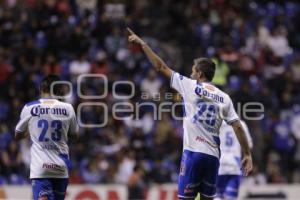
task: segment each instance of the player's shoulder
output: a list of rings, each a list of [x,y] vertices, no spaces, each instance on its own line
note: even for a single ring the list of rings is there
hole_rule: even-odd
[[[72,104],[58,100],[57,99],[56,106],[61,108],[66,109],[67,113],[71,114],[71,116],[72,116],[76,115]]]
[[[22,109],[22,112],[26,112],[24,113],[30,112],[30,110],[34,107],[38,106],[42,103],[41,102],[40,100],[35,100],[31,101],[25,104]]]
[[[25,108],[28,107],[36,105],[41,104],[41,101],[39,100],[34,100],[32,101],[31,101],[25,104],[24,108],[25,106]]]
[[[172,74],[171,80],[172,79],[173,79],[175,76],[177,80],[185,82],[188,81],[195,82],[196,84],[197,81],[193,79],[192,79],[189,77],[183,75],[177,72],[173,71]]]
[[[27,103],[26,102],[22,109],[21,114],[27,114],[31,112],[29,111],[31,111],[33,107],[40,105],[42,103],[38,100],[35,100],[31,101]]]
[[[72,103],[71,105],[70,103],[57,100],[57,104],[58,104],[64,107],[71,109],[73,109]]]
[[[219,88],[212,84],[208,82],[199,82],[198,84],[200,85],[205,89],[210,91],[211,92],[219,92]]]
[[[230,96],[225,92],[213,84],[208,82],[204,82],[202,83],[201,83],[204,89],[208,90],[210,92],[214,92],[212,93],[216,94],[221,97],[225,99],[225,101],[226,101],[230,100]]]
[[[218,88],[216,89],[218,89],[218,93],[223,97],[224,97],[224,102],[226,103],[230,103],[231,101],[230,95],[224,91]]]

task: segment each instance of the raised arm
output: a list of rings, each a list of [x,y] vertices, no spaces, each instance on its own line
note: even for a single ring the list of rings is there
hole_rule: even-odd
[[[243,159],[242,160],[242,169],[245,176],[246,176],[251,172],[253,167],[251,154],[249,146],[247,140],[245,132],[240,121],[238,120],[231,124],[233,128],[239,142],[242,150]]]
[[[143,50],[149,60],[157,71],[161,72],[164,75],[169,78],[171,78],[172,72],[172,71],[160,57],[155,53],[153,51],[146,43],[129,28],[127,28],[127,30],[129,33],[128,41],[134,43],[139,44]]]

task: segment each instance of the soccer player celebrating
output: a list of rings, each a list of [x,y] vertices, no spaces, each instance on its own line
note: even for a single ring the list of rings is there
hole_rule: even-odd
[[[55,75],[49,75],[42,80],[40,87],[41,99],[28,103],[23,107],[20,118],[15,130],[15,138],[18,140],[27,137],[28,131],[32,142],[31,151],[30,178],[32,182],[33,194],[33,198],[36,200],[41,199],[56,200],[60,200],[64,199],[68,183],[68,170],[70,166],[68,140],[77,138],[78,127],[74,110],[71,104],[65,103],[53,98],[53,94],[57,96],[60,92],[60,88],[55,86],[54,82],[59,81],[59,77]]]
[[[141,46],[144,52],[156,70],[160,72],[170,79],[170,85],[182,95],[185,109],[185,116],[183,120],[184,133],[183,140],[183,151],[179,177],[178,186],[178,197],[181,199],[194,199],[199,191],[201,200],[212,200],[216,192],[216,185],[219,165],[220,151],[219,147],[220,143],[219,134],[219,130],[223,120],[232,126],[242,148],[243,159],[242,166],[244,174],[247,175],[252,169],[252,159],[243,128],[239,119],[235,111],[231,100],[229,96],[210,83],[214,76],[215,70],[215,65],[209,58],[203,58],[195,59],[192,71],[191,78],[185,77],[171,70],[159,56],[155,54],[149,46],[138,36],[134,32],[128,28],[130,34],[128,40]]]
[[[217,184],[217,198],[214,200],[235,200],[238,196],[238,192],[242,174],[241,169],[241,148],[238,142],[238,140],[234,133],[234,131],[231,126],[223,122],[220,129],[220,136],[221,142],[220,146],[221,152],[220,164],[219,173]],[[245,131],[249,147],[252,148],[253,145],[249,130],[245,122],[241,120],[241,123]]]

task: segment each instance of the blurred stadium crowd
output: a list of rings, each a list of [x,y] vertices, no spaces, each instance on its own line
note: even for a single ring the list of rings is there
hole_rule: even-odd
[[[206,1],[190,0],[186,1],[162,0],[109,1],[85,0],[2,0],[0,10],[0,145],[1,152],[0,163],[0,184],[28,184],[28,167],[30,156],[30,141],[17,143],[13,140],[14,128],[23,105],[38,97],[38,85],[43,76],[56,72],[65,80],[71,80],[74,87],[74,95],[66,100],[76,107],[79,103],[88,101],[76,96],[76,77],[81,74],[93,73],[107,75],[110,87],[115,80],[129,80],[135,82],[136,94],[129,102],[154,102],[158,104],[165,101],[164,97],[152,100],[158,93],[173,92],[169,87],[168,80],[156,74],[138,46],[127,45],[125,29],[128,25],[144,38],[167,62],[175,70],[188,77],[191,70],[193,58],[204,56],[213,57],[217,65],[217,70],[214,83],[229,93],[236,104],[243,105],[248,102],[261,102],[265,108],[265,117],[258,121],[247,120],[254,142],[253,152],[255,167],[253,175],[246,180],[250,184],[256,184],[290,182],[300,182],[300,105],[300,40],[299,3],[290,1],[278,1],[274,3],[266,1],[232,1],[220,0]],[[176,182],[181,150],[181,121],[173,120],[169,114],[163,114],[162,120],[154,121],[151,108],[142,107],[139,119],[122,121],[113,119],[110,114],[107,127],[80,129],[80,140],[71,146],[70,152],[73,165],[70,174],[70,183],[118,183],[127,184],[135,190],[150,183]],[[102,108],[86,107],[82,114],[82,120],[86,123],[95,123],[103,118]],[[97,95],[103,90],[101,82],[93,79],[84,83],[82,90],[84,94]],[[107,103],[110,110],[114,102],[121,101],[114,98],[109,87],[109,95],[98,101]],[[127,92],[127,87],[120,87],[118,93]],[[141,98],[142,94],[148,94],[149,99]]]

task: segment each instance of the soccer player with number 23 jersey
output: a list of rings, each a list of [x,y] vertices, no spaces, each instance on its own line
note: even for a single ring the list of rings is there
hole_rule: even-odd
[[[18,140],[27,137],[28,132],[32,142],[31,153],[30,178],[32,182],[33,196],[34,200],[60,200],[64,199],[68,183],[68,171],[70,167],[68,140],[77,138],[78,127],[74,110],[71,104],[65,103],[53,98],[53,93],[56,97],[61,91],[59,87],[55,87],[55,82],[59,81],[59,77],[55,75],[49,75],[42,80],[40,88],[41,95],[40,99],[26,104],[21,111],[20,119],[15,130],[15,136]]]

